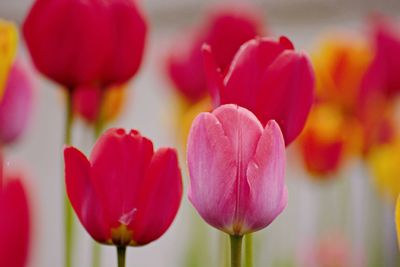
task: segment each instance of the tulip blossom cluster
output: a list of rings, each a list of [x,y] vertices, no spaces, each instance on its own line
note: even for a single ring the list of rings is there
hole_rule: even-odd
[[[394,74],[400,65],[400,61],[395,51],[400,47],[400,32],[394,24],[383,18],[375,18],[372,27],[372,42],[361,36],[338,35],[334,38],[328,38],[323,41],[318,51],[314,54],[313,59],[317,80],[317,95],[314,113],[318,113],[322,110],[331,110],[330,114],[326,113],[326,120],[325,124],[336,125],[331,131],[317,130],[323,122],[316,120],[309,121],[300,143],[303,160],[307,169],[320,177],[326,177],[339,170],[346,157],[353,155],[360,155],[369,161],[379,158],[376,152],[380,151],[380,147],[393,143],[396,138],[395,119],[394,115],[395,97],[398,93],[398,76]],[[330,156],[322,157],[316,161],[309,154],[319,155],[328,154]],[[371,163],[374,169],[379,164]],[[331,132],[338,132],[335,138]],[[320,115],[316,114],[310,117],[317,117]],[[320,169],[316,174],[315,169]]]

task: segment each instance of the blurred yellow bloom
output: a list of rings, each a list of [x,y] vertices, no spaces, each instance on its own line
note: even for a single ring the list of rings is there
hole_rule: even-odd
[[[396,199],[400,192],[400,139],[394,143],[390,144],[385,144],[378,146],[374,147],[370,152],[367,159],[372,172],[374,181],[378,189],[383,195],[388,196],[394,200]]]
[[[9,72],[14,61],[16,53],[18,38],[17,30],[15,25],[13,23],[0,19],[0,98],[2,97]]]
[[[107,123],[112,121],[118,118],[119,115],[121,114],[126,101],[126,85],[117,85],[119,86],[114,86],[106,90],[104,98],[103,108],[102,113],[103,111],[103,120]]]
[[[178,112],[176,124],[179,131],[180,137],[183,145],[186,146],[188,136],[192,122],[197,115],[202,112],[210,111],[212,108],[211,98],[206,97],[193,104],[188,102],[184,99],[181,96],[178,100],[178,104],[180,108]]]
[[[372,59],[373,54],[367,42],[361,39],[357,39],[349,34],[334,34],[327,38],[322,39],[316,52],[312,55],[312,59],[316,75],[317,85],[317,95],[320,99],[329,101],[340,106],[346,111],[352,111],[355,107],[359,89],[362,78]]]

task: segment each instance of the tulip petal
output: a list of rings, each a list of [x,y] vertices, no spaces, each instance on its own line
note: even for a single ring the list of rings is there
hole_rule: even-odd
[[[148,243],[158,238],[168,229],[176,215],[180,205],[182,193],[182,179],[180,170],[178,164],[177,154],[175,150],[170,148],[161,148],[155,153],[149,166],[139,194],[137,209],[128,228],[132,230],[133,234],[133,239],[136,244],[143,245]]]
[[[256,89],[259,88],[259,82],[264,74],[264,70],[285,50],[287,45],[285,41],[283,45],[269,38],[253,39],[243,44],[235,56],[224,81],[226,86],[221,92],[221,104],[225,104],[234,103],[254,111],[256,107]]]
[[[100,204],[100,202],[93,186],[93,182],[90,176],[90,164],[86,157],[78,150],[72,147],[67,147],[64,151],[66,188],[68,196],[75,211],[80,221],[85,228],[94,239],[102,243],[107,242],[110,238],[110,233],[109,228],[105,220],[105,216],[104,211]]]
[[[267,69],[263,75],[262,80],[257,91],[256,102],[258,113],[255,113],[264,125],[270,120],[273,119],[277,121],[281,128],[284,136],[286,145],[288,145],[299,135],[303,128],[314,99],[314,77],[312,68],[309,59],[305,54],[287,50],[280,55]]]
[[[140,192],[143,179],[153,154],[153,146],[151,141],[143,137],[136,131],[126,132],[122,129],[110,129],[98,140],[92,152],[90,159],[92,164],[91,175],[97,180],[93,182],[95,186],[106,212],[109,223],[112,227],[118,227],[121,223],[122,216],[129,213],[136,208],[138,196]]]
[[[189,191],[189,198],[200,214],[207,222],[217,228],[233,234],[241,216],[242,208],[246,206],[246,199],[241,196],[248,194],[249,187],[245,178],[245,172],[248,161],[255,152],[257,142],[262,132],[262,127],[255,116],[247,110],[234,105],[225,105],[218,108],[212,113],[203,113],[195,119],[189,136],[188,147],[188,162],[191,181]]]
[[[113,29],[111,32],[111,40],[113,40],[113,48],[110,50],[111,54],[109,58],[110,60],[106,65],[106,69],[104,76],[108,81],[110,83],[123,83],[129,80],[138,70],[142,60],[146,38],[147,26],[144,18],[134,1],[126,0],[115,0],[107,2],[110,15],[110,19]]]
[[[287,191],[284,180],[285,174],[285,146],[283,137],[278,124],[274,121],[270,121],[265,128],[259,141],[257,147],[256,152],[249,163],[247,170],[247,178],[250,188],[250,192],[247,209],[243,211],[245,228],[254,231],[261,229],[269,225],[283,210],[286,206],[287,202]]]
[[[223,78],[219,68],[217,67],[210,45],[204,44],[202,48],[203,57],[205,74],[207,82],[208,89],[211,96],[214,109],[220,105],[220,93],[224,87]]]
[[[30,216],[27,196],[23,185],[21,182],[19,177],[8,177],[8,182],[4,185],[0,185],[0,247],[0,266],[21,267],[26,266],[28,255],[28,251],[30,240]]]

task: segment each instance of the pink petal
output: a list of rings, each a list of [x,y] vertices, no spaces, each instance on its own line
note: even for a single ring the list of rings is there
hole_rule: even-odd
[[[30,242],[30,215],[27,195],[23,185],[20,180],[20,177],[9,177],[3,186],[0,184],[0,260],[0,266],[21,267],[26,267]]]
[[[277,121],[281,128],[284,136],[286,145],[289,145],[300,133],[304,126],[314,99],[314,76],[310,61],[305,54],[287,50],[280,55],[268,68],[264,73],[257,92],[255,113],[262,123],[266,124],[269,120],[273,119]]]
[[[4,94],[0,102],[0,143],[10,143],[16,140],[24,131],[29,121],[30,115],[32,111],[33,93],[33,89],[31,81],[24,67],[20,62],[16,61],[10,71],[6,85]]]
[[[248,197],[248,203],[243,213],[245,227],[249,230],[254,231],[261,229],[269,225],[283,210],[286,206],[287,202],[287,191],[284,180],[285,176],[285,146],[283,137],[278,124],[274,121],[270,121],[265,128],[258,142],[256,152],[249,163],[246,171],[247,179],[250,189]]]
[[[257,143],[262,133],[262,127],[255,116],[247,110],[234,105],[225,105],[218,108],[212,113],[203,113],[195,119],[189,136],[187,156],[190,176],[189,198],[199,213],[207,222],[215,227],[230,233],[235,233],[235,225],[242,215],[242,208],[248,204],[240,197],[247,193],[249,188],[245,176],[246,167],[256,148]]]
[[[140,194],[142,182],[153,155],[153,146],[151,141],[143,137],[136,131],[126,132],[122,129],[110,129],[103,134],[97,142],[92,152],[90,159],[92,165],[91,174],[96,192],[98,192],[101,203],[105,209],[107,218],[109,223],[112,227],[118,227],[124,215],[132,211],[137,205],[138,197]]]
[[[182,196],[182,179],[180,170],[178,164],[177,154],[175,150],[170,148],[161,148],[155,153],[149,166],[144,180],[141,186],[138,199],[136,212],[132,215],[132,220],[129,226],[133,233],[133,238],[136,243],[140,245],[146,244],[158,238],[168,229],[176,215],[179,208]]]
[[[90,174],[90,164],[86,157],[78,150],[72,147],[68,147],[64,149],[65,167],[65,176],[66,188],[69,199],[81,223],[92,237],[99,242],[106,243],[110,238],[110,229],[105,218],[105,214],[94,188]]]

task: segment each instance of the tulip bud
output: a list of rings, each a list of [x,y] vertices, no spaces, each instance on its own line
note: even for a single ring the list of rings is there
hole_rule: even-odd
[[[91,236],[98,242],[119,247],[144,245],[157,239],[169,228],[179,208],[182,192],[182,181],[176,151],[171,148],[161,148],[154,152],[152,142],[134,130],[126,132],[122,129],[109,129],[97,141],[89,159],[78,150],[72,147],[68,147],[64,149],[66,189],[73,208],[82,224]]]
[[[203,219],[212,226],[233,236],[241,236],[262,229],[270,224],[283,210],[286,206],[287,200],[287,189],[284,181],[285,171],[285,147],[283,137],[278,125],[275,121],[269,121],[264,129],[260,122],[250,111],[235,105],[224,105],[209,113],[201,113],[194,121],[189,135],[187,151],[187,159],[190,177],[190,184],[188,193],[189,199]]]
[[[275,120],[279,124],[285,139],[285,144],[289,145],[300,133],[303,128],[314,99],[314,75],[309,58],[303,53],[294,51],[293,45],[286,37],[282,37],[277,41],[267,38],[257,38],[244,43],[235,56],[226,75],[220,72],[213,58],[212,47],[207,45],[203,47],[205,69],[209,87],[215,108],[219,105],[233,103],[248,109],[254,113],[264,126],[270,120]]]

